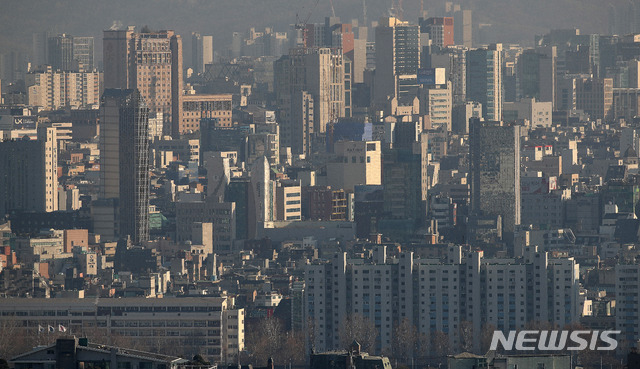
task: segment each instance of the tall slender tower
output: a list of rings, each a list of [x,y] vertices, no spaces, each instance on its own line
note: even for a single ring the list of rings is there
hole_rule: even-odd
[[[65,71],[69,71],[75,69],[73,63],[74,60],[73,55],[73,37],[66,34],[60,34],[60,35],[49,37],[47,41],[47,61],[49,65],[51,65],[54,70],[59,69]]]
[[[105,200],[114,199],[116,217],[119,227],[116,236],[122,238],[128,236],[136,243],[149,240],[149,163],[148,118],[149,110],[138,90],[128,89],[107,89],[103,94],[100,113],[101,123],[100,146],[101,159],[100,174],[100,197]]]
[[[376,28],[375,33],[375,56],[376,64],[374,85],[375,89],[373,99],[376,104],[386,104],[389,98],[396,97],[400,100],[409,99],[416,96],[418,87],[417,80],[417,72],[420,61],[420,33],[419,26],[410,24],[393,17],[383,17]]]
[[[502,44],[494,44],[485,49],[481,49],[471,50],[467,52],[467,89],[466,93],[468,101],[474,101],[482,103],[484,118],[489,121],[498,121],[502,119],[503,90],[502,73]]]
[[[503,223],[503,231],[508,232],[513,232],[516,225],[520,225],[521,208],[520,191],[520,126],[512,126],[504,125],[500,122],[483,122],[478,118],[471,118],[469,130],[470,162],[471,210],[474,215],[501,215]]]
[[[192,58],[193,72],[197,75],[205,72],[205,65],[213,63],[213,40],[212,36],[204,36],[198,33],[193,32],[192,35]]]
[[[157,117],[161,113],[164,120],[164,133],[179,138],[179,119],[181,115],[183,83],[182,38],[172,30],[154,31],[144,30],[137,34],[132,26],[125,30],[105,30],[103,38],[104,68],[104,82],[105,88],[138,89],[149,109],[150,114]]]

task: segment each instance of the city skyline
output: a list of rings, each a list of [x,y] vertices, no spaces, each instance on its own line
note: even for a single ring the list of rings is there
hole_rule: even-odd
[[[640,3],[532,3],[485,0],[435,3],[403,0],[380,1],[306,0],[281,11],[280,0],[269,0],[261,19],[252,15],[265,7],[245,0],[230,5],[193,0],[143,5],[144,17],[164,13],[152,23],[140,22],[138,8],[128,7],[132,21],[110,21],[111,12],[66,23],[57,11],[80,14],[87,8],[53,3],[49,11],[59,24],[30,28],[26,41],[19,31],[0,33],[0,367],[15,368],[170,369],[215,368],[298,369],[529,368],[635,369],[640,360],[640,312],[638,295],[640,266]],[[577,343],[588,333],[592,340],[578,350],[552,350],[557,332]],[[529,331],[540,335],[540,344],[529,353],[522,344]],[[582,29],[571,24],[573,16],[598,12],[583,18],[593,25]],[[218,5],[223,9],[204,26],[201,19]],[[78,24],[100,18],[84,30]],[[15,3],[15,13],[29,8]]]

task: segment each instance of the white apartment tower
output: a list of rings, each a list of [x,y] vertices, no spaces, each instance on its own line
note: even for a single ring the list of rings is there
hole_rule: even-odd
[[[420,259],[411,252],[403,252],[396,258],[386,258],[386,245],[375,248],[372,258],[347,259],[346,253],[339,253],[329,260],[308,265],[305,270],[304,321],[311,323],[309,338],[317,351],[342,349],[345,317],[355,314],[362,315],[374,325],[379,334],[373,352],[380,353],[391,349],[395,324],[406,318],[430,343],[436,331],[445,333],[451,348],[459,349],[466,338],[476,351],[481,347],[480,333],[489,326],[502,331],[523,329],[527,324],[536,321],[549,322],[560,327],[576,322],[580,317],[578,265],[573,258],[550,259],[546,252],[529,249],[523,258],[485,259],[481,251],[463,252],[460,246],[451,247],[444,258]],[[460,332],[463,325],[472,332],[470,336],[464,338]],[[429,347],[422,347],[420,351],[428,353]]]

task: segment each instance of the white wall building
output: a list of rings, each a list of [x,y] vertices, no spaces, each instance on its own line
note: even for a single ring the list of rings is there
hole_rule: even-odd
[[[524,258],[484,259],[482,251],[464,253],[459,246],[449,248],[447,257],[440,259],[416,259],[412,252],[403,252],[396,258],[386,258],[386,246],[378,246],[370,259],[347,259],[347,253],[339,253],[330,260],[306,266],[303,321],[313,322],[313,334],[315,349],[319,351],[343,349],[340,337],[344,334],[345,318],[353,314],[362,315],[375,325],[378,335],[374,351],[378,353],[391,349],[395,325],[407,318],[430,342],[435,332],[445,332],[452,348],[460,348],[462,341],[461,328],[471,329],[469,338],[477,350],[480,346],[481,331],[490,327],[505,331],[524,328],[528,323],[542,321],[562,327],[578,320],[581,315],[579,298],[579,267],[573,258],[549,259],[547,253],[528,248]]]

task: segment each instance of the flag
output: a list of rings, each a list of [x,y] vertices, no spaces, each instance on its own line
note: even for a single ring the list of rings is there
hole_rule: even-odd
[[[48,331],[49,333],[53,333],[55,332],[55,328],[53,326],[49,325],[48,326]]]
[[[38,325],[38,331],[39,333],[44,332],[45,328],[41,325]]]
[[[66,332],[67,328],[60,324],[59,324],[58,328],[59,332]]]

